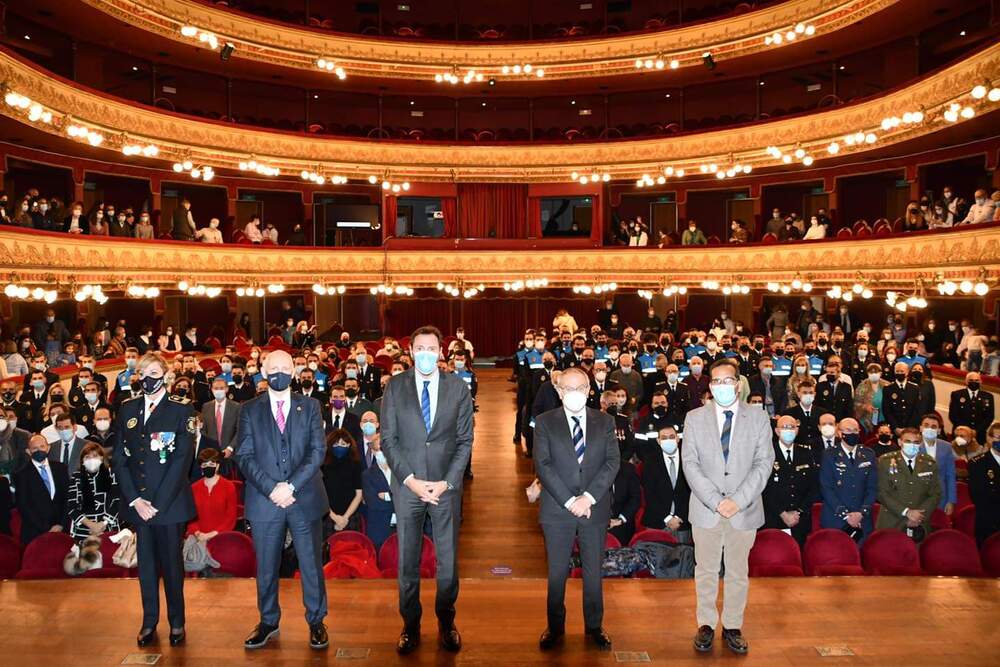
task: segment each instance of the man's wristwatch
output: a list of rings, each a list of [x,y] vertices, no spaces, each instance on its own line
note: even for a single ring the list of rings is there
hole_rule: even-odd
[[[455,487],[449,482],[447,482],[447,490],[451,491],[454,490]]]

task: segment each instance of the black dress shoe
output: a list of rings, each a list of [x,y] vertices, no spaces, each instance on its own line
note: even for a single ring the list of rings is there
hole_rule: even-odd
[[[611,650],[612,646],[612,641],[609,635],[605,632],[603,628],[598,628],[586,631],[586,635],[592,640],[599,649],[606,651]]]
[[[747,653],[749,647],[748,643],[741,633],[740,629],[723,629],[723,637],[728,648],[735,653],[741,655]]]
[[[141,648],[145,647],[156,641],[157,637],[155,628],[143,628],[137,636],[137,646]]]
[[[714,638],[714,628],[704,625],[699,627],[694,640],[695,649],[701,652],[706,652],[711,651]]]
[[[397,645],[397,653],[401,655],[406,655],[413,652],[419,645],[420,641],[419,630],[415,631],[411,631],[404,629],[401,633]]]
[[[183,644],[186,638],[186,632],[184,628],[180,628],[179,630],[171,629],[169,636],[169,641],[170,645],[175,647]]]
[[[564,637],[565,633],[564,629],[554,630],[550,628],[546,628],[539,640],[539,648],[544,651],[550,650],[556,646]]]
[[[318,650],[327,648],[329,645],[329,640],[326,626],[322,622],[314,625],[310,626],[310,638],[309,643],[311,648]]]
[[[439,642],[442,648],[451,652],[457,652],[461,650],[462,644],[461,636],[454,625],[449,629],[440,629],[439,634]]]
[[[255,628],[253,632],[245,641],[244,645],[246,649],[258,649],[262,648],[270,641],[279,635],[279,631],[278,627],[260,623]]]

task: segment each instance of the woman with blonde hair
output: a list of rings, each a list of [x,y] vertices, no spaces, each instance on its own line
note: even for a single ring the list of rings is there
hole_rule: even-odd
[[[953,433],[952,446],[957,457],[967,461],[987,449],[978,442],[975,430],[967,426],[956,426]],[[965,470],[958,470],[959,477],[968,475]]]
[[[798,405],[798,386],[805,380],[811,377],[809,372],[810,366],[807,355],[800,353],[793,358],[791,374],[787,384],[787,407],[791,408]]]

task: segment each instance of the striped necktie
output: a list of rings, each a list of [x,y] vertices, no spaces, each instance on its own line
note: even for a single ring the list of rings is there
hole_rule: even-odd
[[[431,411],[429,387],[430,381],[424,379],[421,400],[421,408],[426,430],[429,435],[431,428]]]
[[[578,463],[582,463],[586,447],[584,440],[584,435],[582,430],[579,416],[571,416],[574,423],[572,436],[573,444],[577,457]]]
[[[725,417],[725,420],[721,435],[721,442],[723,455],[725,461],[728,461],[729,449],[732,425],[733,410],[725,410],[723,413]]]

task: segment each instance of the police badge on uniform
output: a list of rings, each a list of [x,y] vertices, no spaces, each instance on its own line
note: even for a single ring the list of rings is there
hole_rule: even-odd
[[[196,432],[196,416],[190,416],[187,421],[187,429],[188,433],[193,434]]]
[[[127,428],[131,429],[136,427],[138,422],[137,417],[133,417],[128,420],[127,424]]]

